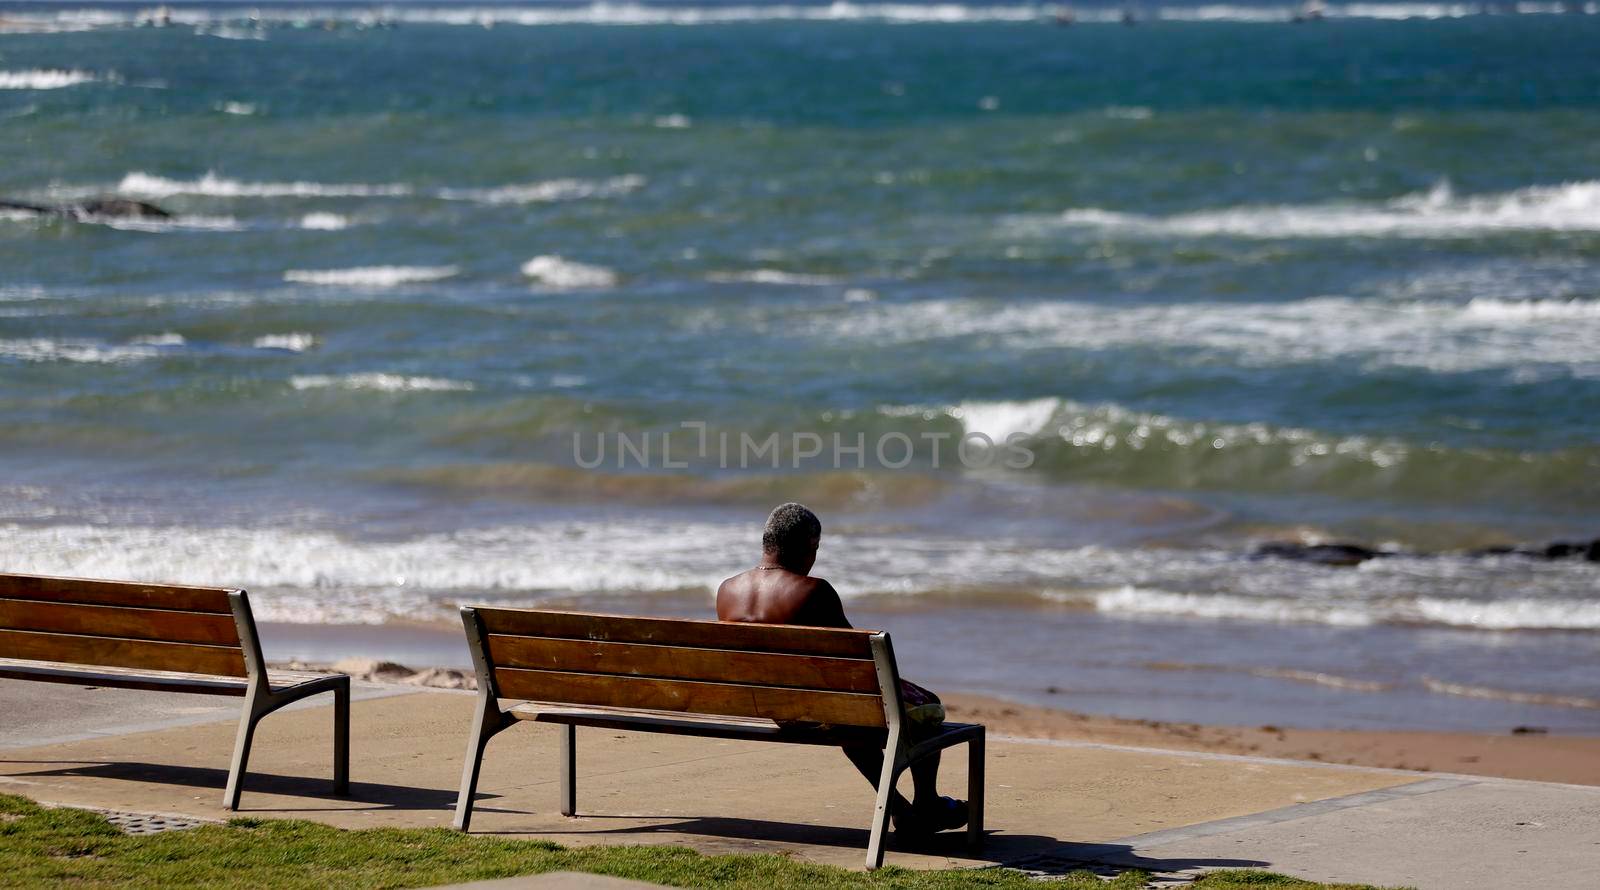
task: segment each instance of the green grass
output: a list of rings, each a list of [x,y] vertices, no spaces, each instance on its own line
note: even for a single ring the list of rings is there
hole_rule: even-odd
[[[1146,875],[1130,871],[1107,883],[1085,872],[1046,886],[1028,881],[1021,873],[1002,869],[919,871],[890,867],[870,874],[808,864],[775,855],[704,856],[680,847],[616,846],[570,849],[546,842],[469,836],[445,829],[389,829],[341,830],[308,821],[237,819],[227,824],[142,836],[126,836],[100,816],[83,810],[45,808],[23,798],[0,794],[0,886],[108,885],[162,887],[188,884],[214,887],[331,888],[417,887],[559,870],[582,871],[687,887],[754,888],[1021,888],[1060,887],[1069,890],[1134,890],[1145,885]],[[1194,885],[1205,890],[1331,890],[1330,885],[1314,884],[1260,872],[1232,871],[1210,874]]]

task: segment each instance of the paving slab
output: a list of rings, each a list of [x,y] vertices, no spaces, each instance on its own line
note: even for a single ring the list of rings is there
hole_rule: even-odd
[[[1121,839],[1119,847],[1092,857],[1107,863],[1172,862],[1203,856],[1262,860],[1270,869],[1308,879],[1416,887],[1420,890],[1462,890],[1466,888],[1537,888],[1541,890],[1592,890],[1600,885],[1600,788],[1452,776],[1267,813]]]
[[[0,679],[0,750],[42,745],[193,724],[238,720],[243,702],[242,697],[149,691]],[[409,693],[414,690],[392,684],[352,682],[352,701]],[[285,707],[283,711],[327,706],[328,695],[299,701]]]
[[[557,726],[522,725],[490,742],[473,823],[474,834],[550,839],[563,844],[683,844],[705,852],[780,852],[809,861],[861,868],[873,800],[871,788],[835,749],[579,729],[578,818],[558,815]],[[1076,849],[1103,851],[1116,840],[1416,782],[1416,774],[1191,754],[995,739],[989,744],[988,843],[980,853],[969,852],[956,832],[912,848],[892,843],[888,863],[923,868],[1003,863],[1043,854],[1070,857]],[[345,828],[449,826],[474,702],[472,694],[408,691],[357,701],[352,708],[352,795],[331,797],[331,717],[327,707],[310,707],[269,717],[259,728],[239,814],[313,819]],[[0,750],[0,789],[50,803],[213,819],[230,816],[220,805],[235,724],[229,719]],[[1195,853],[1162,865],[1170,869],[1262,864],[1263,858]],[[24,723],[38,706],[18,707],[18,687],[44,685],[0,681],[0,710],[6,724]],[[947,756],[942,790],[964,796],[964,756]],[[74,687],[55,687],[65,701]]]

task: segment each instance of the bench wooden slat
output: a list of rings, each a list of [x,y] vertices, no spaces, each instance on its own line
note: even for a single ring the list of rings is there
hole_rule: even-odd
[[[879,682],[874,663],[857,659],[608,642],[489,634],[486,641],[491,662],[504,667],[689,680],[866,693],[879,693]]]
[[[488,634],[521,635],[621,643],[637,643],[741,651],[808,655],[871,660],[871,631],[678,619],[645,618],[577,613],[485,608],[474,609]]]
[[[0,599],[0,628],[111,637],[119,637],[228,646],[240,646],[237,627],[231,615],[28,600]]]
[[[35,600],[226,614],[232,614],[227,590],[223,589],[12,574],[0,574],[0,598]]]
[[[507,712],[516,719],[536,722],[703,737],[831,746],[883,746],[885,729],[848,726],[838,727],[780,726],[768,720],[735,718],[685,714],[665,714],[645,711],[530,702],[515,705]]]
[[[0,657],[131,668],[139,668],[236,677],[247,676],[241,648],[78,635],[0,629]]]
[[[496,667],[494,676],[501,695],[516,699],[651,710],[756,717],[780,721],[802,721],[836,725],[882,727],[886,725],[881,696],[854,693],[817,691],[775,687],[532,670]]]

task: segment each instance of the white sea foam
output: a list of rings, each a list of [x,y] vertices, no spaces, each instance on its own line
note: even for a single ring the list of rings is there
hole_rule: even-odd
[[[1467,314],[1493,321],[1516,321],[1554,319],[1600,319],[1600,300],[1561,300],[1557,299],[1507,300],[1488,298],[1474,298],[1466,306]]]
[[[1338,360],[1367,370],[1399,366],[1447,373],[1498,369],[1525,380],[1557,374],[1600,379],[1600,316],[1591,300],[1529,305],[1443,301],[1392,302],[1387,300],[1325,297],[1285,302],[1233,302],[1117,304],[1072,301],[1005,303],[968,299],[929,300],[912,303],[875,303],[805,320],[817,338],[904,344],[956,338],[984,338],[1012,352],[1051,348],[1160,350],[1180,361],[1224,361],[1253,368]]]
[[[86,338],[41,338],[0,340],[0,358],[32,362],[53,362],[58,361],[89,364],[118,364],[143,360],[160,356],[173,347],[182,346],[183,338],[175,334],[137,338],[121,344]]]
[[[470,391],[476,388],[471,382],[419,376],[408,376],[384,373],[354,373],[343,375],[307,375],[291,377],[290,384],[296,390],[329,389],[367,390],[383,392],[425,392]]]
[[[1358,608],[1343,608],[1284,598],[1255,598],[1217,594],[1192,594],[1125,586],[1095,595],[1094,604],[1096,610],[1109,613],[1195,617],[1213,619],[1240,619],[1275,622],[1308,622],[1347,626],[1361,626],[1373,623],[1373,616]]]
[[[256,29],[232,26],[224,24],[217,24],[206,27],[197,28],[195,32],[197,36],[207,36],[230,40],[263,41],[267,39],[267,35],[263,31]]]
[[[292,332],[279,334],[268,334],[256,338],[251,342],[254,348],[286,351],[293,352],[304,352],[316,347],[317,339],[313,334],[301,332]]]
[[[668,129],[687,129],[691,127],[692,121],[688,116],[680,114],[673,114],[655,117],[652,124],[657,128]]]
[[[146,335],[135,337],[128,341],[130,345],[141,346],[172,347],[185,345],[187,341],[185,337],[178,333],[169,331],[160,334]]]
[[[407,284],[432,282],[450,278],[458,273],[458,267],[373,266],[336,269],[308,270],[288,270],[283,274],[284,281],[316,285],[373,288],[393,287]]]
[[[615,272],[605,267],[578,262],[551,255],[544,255],[528,260],[521,268],[522,274],[548,287],[562,289],[604,288],[615,286],[619,279]]]
[[[402,196],[412,194],[412,187],[405,184],[333,184],[313,182],[249,182],[219,177],[212,171],[195,180],[176,180],[138,171],[127,174],[116,187],[116,191],[125,194],[159,198],[180,195],[193,195],[223,197],[349,197]]]
[[[0,71],[0,89],[15,90],[47,90],[64,88],[100,80],[99,76],[88,71],[55,69],[35,69],[15,71]]]
[[[517,26],[530,27],[577,25],[630,27],[656,25],[689,26],[771,21],[870,22],[889,24],[956,24],[990,22],[1031,22],[1049,18],[1069,6],[1007,5],[944,3],[830,3],[665,5],[605,1],[582,5],[512,4],[495,6],[410,4],[386,7],[380,11],[333,6],[254,9],[250,15],[271,28],[330,21],[362,28],[379,21],[471,27]],[[149,17],[145,10],[75,9],[57,12],[18,11],[0,21],[0,31],[50,32],[133,27]],[[1226,2],[1222,4],[1154,6],[1141,9],[1141,17],[1173,22],[1283,23],[1292,16],[1291,3],[1273,7]],[[1329,18],[1400,20],[1460,18],[1482,14],[1482,3],[1375,2],[1330,4],[1323,13]],[[170,22],[217,36],[256,40],[266,36],[241,14],[228,8],[180,7],[169,10]],[[1122,21],[1123,6],[1070,6],[1077,23],[1108,24]],[[1565,10],[1559,2],[1521,2],[1514,7],[1522,15],[1557,14]],[[1579,7],[1593,15],[1600,7],[1591,0]]]
[[[350,221],[348,217],[338,214],[327,212],[315,212],[304,215],[300,222],[300,227],[307,230],[336,231],[349,227]]]
[[[446,188],[438,191],[438,197],[449,200],[462,200],[493,204],[552,203],[597,198],[609,198],[624,195],[642,188],[646,182],[644,177],[636,175],[624,175],[601,180],[560,179],[487,188],[459,189]]]
[[[1250,597],[1222,594],[1180,593],[1127,586],[1095,595],[1093,605],[1098,611],[1114,613],[1357,626],[1376,624],[1424,624],[1490,630],[1600,630],[1600,601],[1514,598],[1497,600],[1437,599],[1433,598],[1327,602],[1287,597]]]
[[[965,402],[946,410],[949,415],[961,421],[966,434],[983,434],[994,442],[1002,443],[1013,434],[1032,434],[1040,432],[1062,406],[1062,400],[1055,398],[1041,398],[1027,401]]]
[[[243,116],[255,115],[258,107],[252,103],[248,103],[231,101],[221,103],[216,106],[218,110],[228,114]]]
[[[1516,691],[1449,682],[1430,677],[1422,677],[1421,683],[1431,691],[1444,694],[1480,699],[1506,701],[1525,704],[1592,709],[1600,709],[1600,699],[1578,696]]]
[[[782,270],[762,268],[748,271],[708,274],[707,279],[714,282],[733,283],[749,283],[798,286],[828,286],[840,283],[840,279],[834,277],[814,274],[788,272]]]
[[[1243,206],[1162,216],[1114,211],[1094,207],[1069,209],[1055,221],[1066,228],[1085,228],[1132,235],[1212,237],[1219,236],[1263,239],[1384,237],[1451,238],[1509,231],[1600,231],[1600,181],[1584,181],[1552,186],[1536,186],[1505,193],[1458,197],[1444,181],[1427,193],[1409,195],[1382,203],[1339,203],[1269,206]],[[1029,216],[1013,220],[1013,228],[1023,233],[1037,230],[1042,220]]]
[[[375,539],[309,526],[251,528],[147,525],[149,518],[41,526],[32,513],[6,514],[7,499],[0,498],[0,537],[10,570],[63,575],[161,579],[275,589],[273,619],[306,622],[349,619],[350,613],[424,618],[440,602],[490,592],[516,602],[536,602],[543,596],[602,592],[699,591],[708,598],[728,569],[746,559],[750,532],[743,522],[686,521],[682,517],[566,520]],[[1242,562],[1237,553],[1209,550],[1059,547],[998,535],[929,536],[896,530],[845,529],[829,540],[826,570],[847,598],[876,593],[915,596],[933,591],[1047,588],[1065,581],[1050,598],[1111,614],[1267,622],[1301,622],[1353,626],[1382,623],[1427,623],[1486,629],[1463,605],[1430,612],[1420,601],[1453,599],[1448,590],[1504,591],[1508,598],[1486,602],[1504,618],[1495,627],[1600,629],[1593,592],[1600,569],[1580,564],[1389,558],[1351,570],[1281,562]],[[461,390],[465,382],[371,374],[296,378],[303,389],[346,388],[391,393]]]
[[[80,222],[90,223],[120,230],[161,233],[191,231],[240,231],[246,227],[236,217],[227,216],[182,215],[170,218],[152,218],[101,216],[84,216],[79,218]]]
[[[1552,599],[1547,600],[1515,599],[1485,601],[1464,599],[1444,599],[1426,597],[1416,600],[1414,607],[1417,618],[1426,623],[1497,630],[1518,629],[1600,629],[1600,601]]]

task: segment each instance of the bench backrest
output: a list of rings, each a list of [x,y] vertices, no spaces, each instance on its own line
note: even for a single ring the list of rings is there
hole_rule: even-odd
[[[529,701],[655,710],[863,727],[886,727],[885,689],[889,689],[889,707],[898,710],[898,682],[886,634],[869,631],[496,608],[466,608],[461,611],[481,682],[491,682],[490,694]]]
[[[0,574],[0,657],[99,666],[194,673],[236,677],[247,676],[246,651],[259,660],[245,593],[223,589],[9,574]],[[247,626],[249,644],[241,640],[241,626]]]

